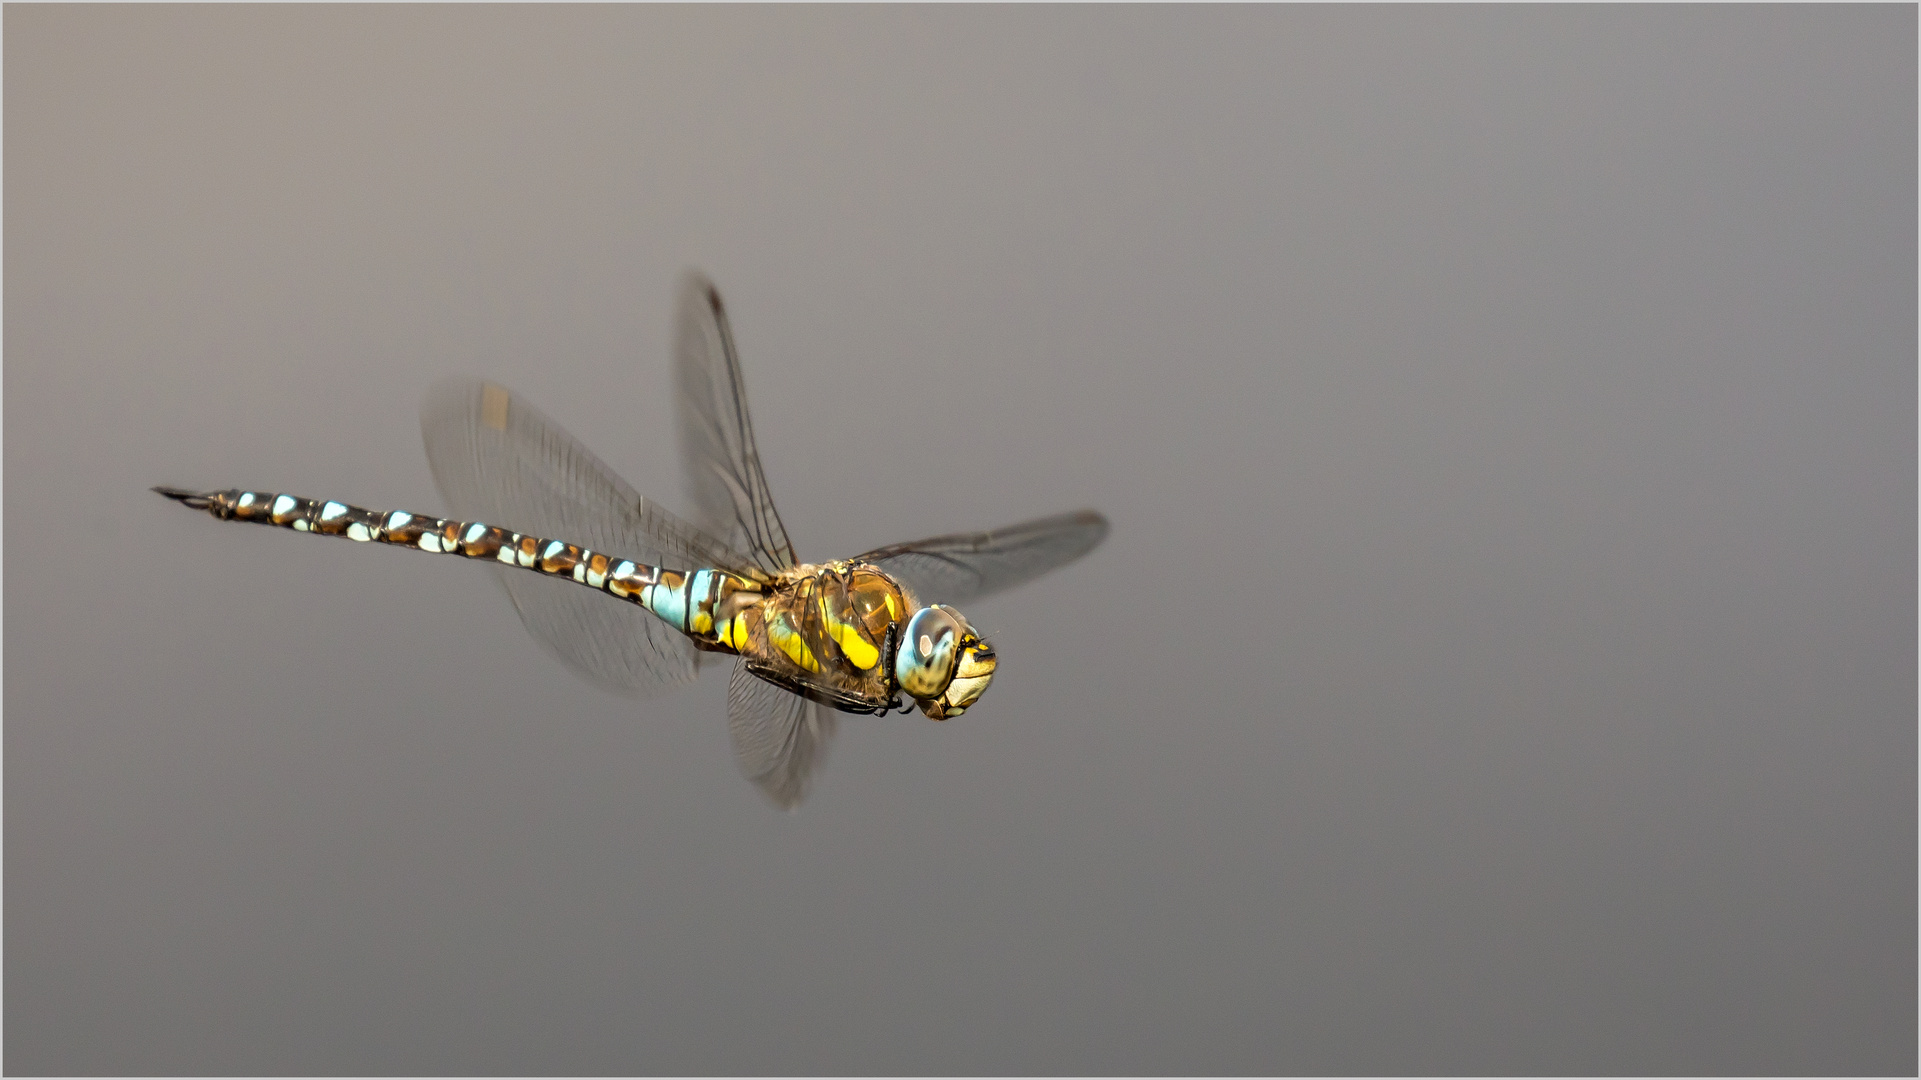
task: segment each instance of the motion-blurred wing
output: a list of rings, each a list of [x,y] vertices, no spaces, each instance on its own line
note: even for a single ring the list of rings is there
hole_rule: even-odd
[[[738,765],[743,773],[782,809],[792,809],[805,799],[812,773],[824,759],[825,749],[837,726],[833,711],[753,676],[744,662],[735,665],[728,689],[729,728]]]
[[[461,520],[480,521],[549,539],[558,539],[613,556],[684,570],[713,566],[750,574],[748,560],[638,494],[559,426],[502,386],[456,377],[434,385],[422,405],[422,429],[430,469],[451,513]],[[645,694],[694,676],[697,652],[684,636],[639,607],[610,600],[572,582],[494,567],[528,631],[557,657],[598,684],[620,692]]]
[[[697,510],[696,523],[734,548],[750,554],[765,573],[774,574],[797,561],[770,494],[756,450],[738,358],[721,298],[712,283],[695,272],[683,281],[677,318],[675,350],[680,403],[679,419],[686,490]]]
[[[1021,523],[986,532],[944,536],[877,549],[855,559],[878,566],[914,591],[921,603],[965,604],[975,599],[1026,582],[1084,555],[1102,542],[1109,528],[1106,519],[1096,511],[1086,510]]]

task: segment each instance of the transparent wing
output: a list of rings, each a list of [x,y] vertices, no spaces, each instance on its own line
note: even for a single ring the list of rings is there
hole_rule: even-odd
[[[580,545],[608,554],[684,570],[710,566],[750,573],[747,559],[639,495],[559,426],[504,388],[477,380],[455,377],[431,387],[422,406],[422,431],[431,471],[452,516]],[[494,567],[529,633],[563,662],[604,687],[626,693],[646,694],[694,676],[697,654],[685,637],[639,607],[611,600],[571,582]]]
[[[738,358],[721,298],[712,283],[697,273],[689,273],[683,282],[677,317],[675,347],[683,463],[687,492],[696,508],[696,523],[734,548],[752,555],[761,569],[772,575],[797,561],[770,494],[756,450]]]
[[[943,603],[959,605],[1031,580],[1086,554],[1103,541],[1109,529],[1106,519],[1095,511],[1085,510],[1026,522],[985,532],[944,536],[877,549],[855,559],[878,566],[913,591],[922,604]]]
[[[811,775],[824,759],[826,746],[837,726],[833,711],[751,675],[744,662],[735,665],[728,689],[729,728],[736,759],[742,773],[783,809],[793,809],[806,797]]]

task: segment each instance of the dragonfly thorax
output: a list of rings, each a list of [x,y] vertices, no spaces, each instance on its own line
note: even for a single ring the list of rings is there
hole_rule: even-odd
[[[995,667],[993,652],[958,612],[949,606],[919,606],[913,595],[885,571],[860,561],[789,566],[722,642],[737,645],[757,675],[846,711],[883,713],[903,691],[932,719],[959,715],[983,693]]]

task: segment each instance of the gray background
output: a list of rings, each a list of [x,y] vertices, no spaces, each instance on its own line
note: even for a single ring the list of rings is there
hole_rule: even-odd
[[[12,8],[5,12],[5,1065],[9,1071],[1912,1072],[1916,1066],[1916,9],[1511,9]],[[600,694],[534,648],[487,575],[462,562],[217,523],[148,495],[148,484],[242,485],[436,512],[414,410],[434,378],[469,371],[515,386],[669,506],[680,505],[666,370],[673,283],[684,265],[709,269],[731,300],[770,479],[804,558],[1091,504],[1115,529],[1087,561],[970,611],[1006,658],[993,691],[962,721],[850,720],[804,809],[773,812],[730,761],[719,675],[651,704]]]

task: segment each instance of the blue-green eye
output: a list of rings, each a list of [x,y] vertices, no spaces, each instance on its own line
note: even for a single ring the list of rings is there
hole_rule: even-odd
[[[933,698],[943,693],[953,676],[963,624],[947,610],[937,606],[922,608],[909,620],[901,637],[894,665],[896,679],[901,688],[914,698]]]

